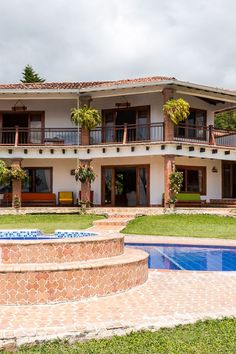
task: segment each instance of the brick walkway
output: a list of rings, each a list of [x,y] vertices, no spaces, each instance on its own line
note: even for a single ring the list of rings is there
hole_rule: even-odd
[[[62,338],[68,335],[75,339],[96,337],[102,337],[116,333],[120,334],[135,329],[147,328],[157,329],[163,326],[172,326],[176,324],[192,322],[198,319],[209,317],[214,318],[224,316],[236,316],[236,272],[214,272],[160,271],[149,271],[149,279],[146,284],[127,292],[105,297],[95,298],[78,302],[65,303],[46,305],[22,306],[0,306],[0,338],[15,341],[18,345],[35,341],[37,339],[45,340],[55,338]]]

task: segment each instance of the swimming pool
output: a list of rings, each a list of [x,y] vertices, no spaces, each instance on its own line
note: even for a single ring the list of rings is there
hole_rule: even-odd
[[[236,247],[200,246],[181,245],[173,244],[151,244],[145,243],[140,244],[128,243],[125,246],[141,249],[149,253],[148,267],[154,269],[186,270],[197,271],[236,271]]]

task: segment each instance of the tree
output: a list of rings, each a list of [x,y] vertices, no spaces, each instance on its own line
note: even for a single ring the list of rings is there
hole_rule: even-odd
[[[36,82],[42,83],[46,80],[42,78],[34,71],[34,70],[30,64],[26,65],[22,73],[23,77],[23,79],[19,80],[23,83],[38,83]]]
[[[215,116],[215,128],[229,130],[236,130],[236,110],[231,110],[233,111],[230,111],[218,113]]]

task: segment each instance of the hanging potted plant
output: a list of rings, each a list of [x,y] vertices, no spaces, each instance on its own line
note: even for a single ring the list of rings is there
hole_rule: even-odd
[[[89,131],[97,127],[97,125],[101,124],[102,119],[100,113],[95,108],[89,107],[85,105],[84,107],[80,108],[73,108],[71,111],[71,121],[76,125],[81,127],[81,144],[84,145],[89,145],[90,141],[89,140]]]
[[[18,181],[23,182],[27,180],[27,175],[25,170],[24,170],[19,166],[17,166],[13,165],[12,167],[11,165],[10,172],[10,179],[13,181]]]
[[[170,174],[169,179],[169,190],[170,194],[169,205],[171,208],[174,208],[177,201],[177,197],[181,189],[183,182],[183,174],[182,172],[174,171]]]
[[[96,179],[96,174],[95,174],[93,169],[90,165],[86,164],[81,164],[75,171],[75,177],[76,181],[80,181],[83,185],[85,192],[86,193],[81,194],[81,199],[79,202],[79,204],[83,210],[90,205],[90,186],[92,182]]]
[[[12,181],[13,191],[13,196],[12,205],[16,210],[17,211],[20,209],[21,205],[21,191],[21,183],[25,182],[26,181],[28,177],[25,170],[20,167],[21,166],[16,165],[12,165],[10,169],[10,180]],[[15,187],[17,191],[18,192],[14,193],[15,189]]]
[[[75,177],[76,181],[80,181],[82,183],[88,182],[91,183],[96,179],[96,175],[93,170],[93,169],[90,165],[82,164],[75,170]]]
[[[184,100],[183,98],[178,98],[180,99],[171,99],[166,102],[163,106],[163,110],[165,114],[169,117],[174,124],[177,125],[182,122],[186,121],[190,113],[189,108],[190,110],[190,106],[189,103]]]
[[[0,160],[0,183],[2,184],[6,184],[10,182],[12,182],[13,195],[12,196],[12,206],[17,209],[19,209],[21,205],[21,201],[20,194],[21,186],[18,186],[17,191],[16,193],[15,190],[15,186],[27,180],[27,175],[26,173],[20,166],[16,165],[12,165],[11,167],[7,167],[6,163],[4,161]]]
[[[0,184],[7,184],[10,180],[10,178],[11,174],[9,169],[4,161],[0,160]]]

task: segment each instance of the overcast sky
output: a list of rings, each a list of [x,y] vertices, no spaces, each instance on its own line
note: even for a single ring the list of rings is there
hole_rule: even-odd
[[[0,83],[19,82],[22,70],[27,63],[31,64],[36,71],[48,81],[91,81],[117,79],[158,75],[174,76],[179,79],[199,83],[228,88],[236,88],[236,47],[235,43],[236,27],[235,15],[236,11],[236,0],[40,0],[0,0]]]

